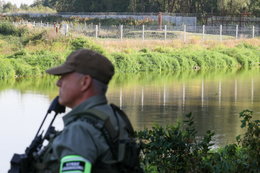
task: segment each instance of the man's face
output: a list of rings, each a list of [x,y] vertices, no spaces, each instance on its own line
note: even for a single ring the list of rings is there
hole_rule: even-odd
[[[78,73],[73,72],[67,74],[61,75],[60,79],[58,80],[56,84],[59,88],[59,103],[62,105],[72,108],[76,106],[77,106],[78,100],[80,99],[81,93],[81,83],[82,75]]]

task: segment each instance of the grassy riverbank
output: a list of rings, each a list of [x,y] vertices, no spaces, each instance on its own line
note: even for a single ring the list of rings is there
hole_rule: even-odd
[[[70,52],[76,49],[84,47],[93,49],[105,55],[114,63],[117,72],[169,72],[178,71],[201,70],[205,71],[212,70],[217,70],[221,71],[226,70],[248,69],[258,67],[260,60],[259,48],[260,46],[260,39],[246,40],[242,41],[226,42],[221,43],[217,42],[200,43],[194,41],[190,43],[171,42],[157,41],[143,42],[139,40],[124,42],[119,41],[115,42],[98,40],[93,40],[80,36],[70,36],[66,37],[55,33],[53,29],[47,30],[38,30],[25,26],[21,28],[16,28],[12,25],[7,23],[0,23],[0,78],[11,78],[17,76],[36,76],[44,74],[45,69],[56,65],[62,63]],[[138,47],[135,46],[143,44]]]

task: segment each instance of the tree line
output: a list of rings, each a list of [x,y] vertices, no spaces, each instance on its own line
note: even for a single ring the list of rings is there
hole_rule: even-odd
[[[176,13],[195,13],[203,15],[211,14],[218,15],[234,15],[247,14],[253,16],[260,15],[260,0],[119,0],[121,1],[115,0],[38,0],[35,2],[45,6],[54,7],[59,12],[153,12]]]
[[[58,12],[137,12],[141,13],[145,12],[149,12],[178,13],[192,13],[198,14],[201,16],[213,15],[224,16],[236,16],[241,15],[256,16],[260,17],[260,0],[119,0],[121,1],[115,0],[37,0],[29,7],[48,7],[57,11]],[[0,8],[4,11],[8,11],[8,9],[18,8],[10,3],[5,3],[2,1],[0,1]],[[19,8],[29,8],[27,5],[23,4]]]

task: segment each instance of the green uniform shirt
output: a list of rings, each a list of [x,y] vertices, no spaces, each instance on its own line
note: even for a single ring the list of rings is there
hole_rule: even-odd
[[[91,124],[87,122],[80,119],[72,120],[75,118],[75,114],[86,111],[89,109],[94,108],[111,116],[110,117],[110,121],[117,131],[118,129],[117,122],[112,108],[107,104],[106,96],[93,96],[85,101],[81,104],[75,108],[71,110],[68,114],[63,117],[64,125],[63,131],[59,133],[51,139],[48,145],[42,150],[39,158],[36,164],[37,172],[50,173],[58,173],[60,168],[65,160],[69,159],[75,156],[80,158],[80,165],[87,163],[95,164],[98,159],[104,163],[108,162],[112,160],[112,155],[110,151],[109,147],[101,131],[96,128]],[[124,123],[121,119],[119,123]]]

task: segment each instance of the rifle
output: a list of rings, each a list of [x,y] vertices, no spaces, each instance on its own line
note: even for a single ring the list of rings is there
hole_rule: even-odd
[[[50,134],[52,134],[55,132],[55,128],[52,125],[56,117],[59,113],[64,113],[65,111],[65,107],[59,104],[58,99],[59,97],[57,96],[52,102],[40,126],[34,138],[29,147],[27,147],[24,154],[14,154],[10,162],[11,163],[11,167],[8,173],[27,173],[32,172],[30,165],[34,159],[34,157],[39,151],[42,147],[44,140],[46,139],[48,140]],[[49,125],[47,130],[44,136],[43,135],[43,131],[39,134],[42,127],[46,119],[48,114],[52,112],[53,110],[55,113],[55,114]]]

